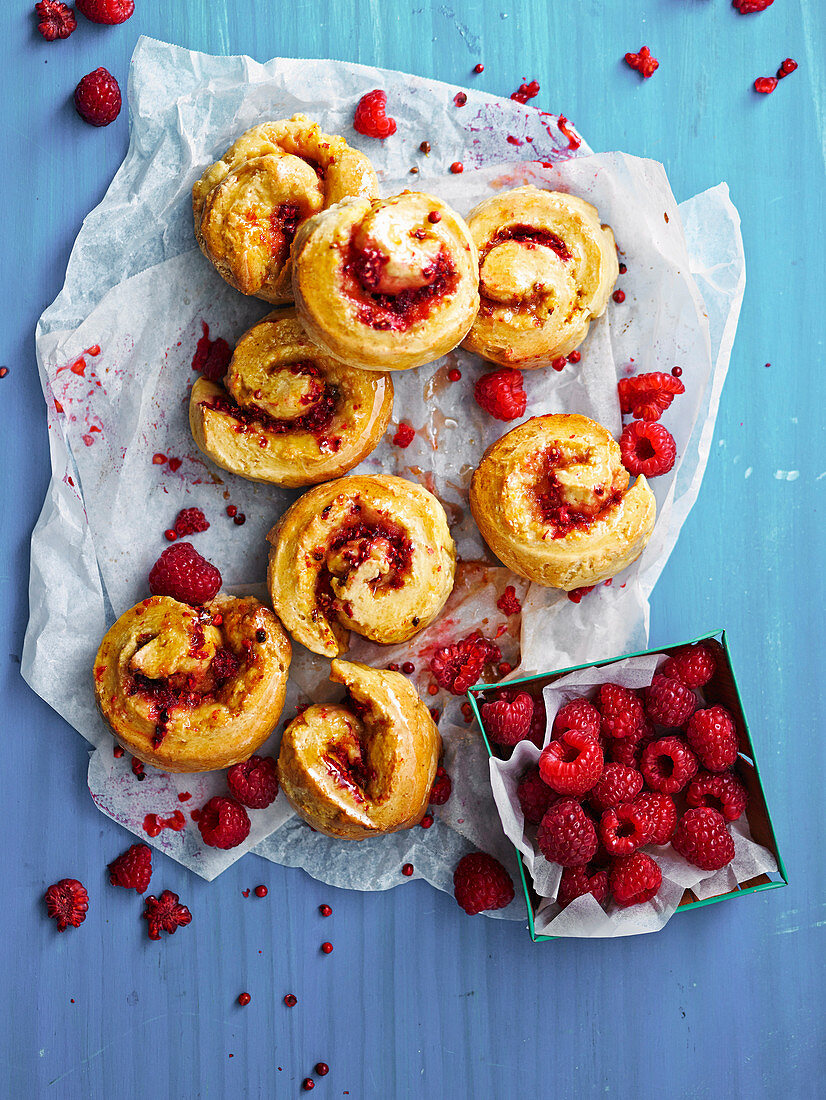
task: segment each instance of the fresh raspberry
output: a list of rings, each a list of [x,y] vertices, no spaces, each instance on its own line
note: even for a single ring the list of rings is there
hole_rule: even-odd
[[[779,80],[775,77],[761,77],[754,80],[754,88],[757,93],[764,94],[769,94],[773,93],[777,86]]]
[[[704,870],[716,871],[727,865],[733,860],[735,852],[734,842],[728,831],[725,819],[721,813],[709,807],[700,807],[687,810],[678,823],[672,839],[672,844],[675,850],[692,864]]]
[[[647,46],[643,46],[638,53],[625,53],[625,62],[633,69],[639,72],[644,79],[650,78],[659,66],[658,60],[651,55],[650,50]]]
[[[474,391],[475,400],[482,409],[494,418],[504,421],[510,421],[521,417],[525,412],[527,400],[523,387],[523,377],[521,371],[513,368],[503,368],[483,375],[477,381]]]
[[[141,895],[147,890],[151,879],[152,871],[151,849],[145,844],[134,844],[107,866],[110,873],[110,883],[134,890]]]
[[[482,912],[506,907],[514,899],[514,887],[510,876],[504,866],[492,856],[486,853],[479,852],[466,855],[459,862],[454,873],[454,895],[459,905],[471,916]]]
[[[617,383],[622,414],[631,414],[634,418],[649,421],[657,421],[670,406],[675,395],[683,394],[686,390],[678,378],[664,372],[654,372],[622,379]]]
[[[48,41],[68,38],[76,28],[77,24],[73,11],[64,3],[54,0],[41,0],[35,6],[35,11],[38,18],[38,29],[42,36]]]
[[[150,939],[159,940],[161,930],[173,935],[177,928],[188,925],[192,919],[191,914],[187,907],[179,903],[179,896],[169,890],[164,890],[158,899],[153,895],[146,896],[143,917],[148,923],[148,934]]]
[[[515,615],[520,613],[522,608],[516,593],[515,587],[510,585],[505,588],[503,593],[497,601],[497,606],[505,615],[510,616]]]
[[[534,697],[534,712],[532,720],[531,731],[529,735],[529,740],[541,749],[544,743],[547,721],[544,700],[540,694],[539,696]]]
[[[711,772],[722,772],[737,762],[738,746],[736,728],[730,712],[720,705],[696,711],[689,721],[686,730],[686,738],[705,769]]]
[[[651,841],[654,833],[654,824],[648,817],[643,808],[634,803],[626,803],[617,807],[606,810],[601,817],[599,825],[599,838],[606,851],[613,856],[627,856]]]
[[[628,907],[650,901],[658,892],[662,882],[662,873],[655,861],[646,854],[638,851],[629,856],[616,858],[612,862],[609,873],[609,885],[615,901],[622,908]]]
[[[74,100],[77,112],[87,123],[99,127],[106,126],[115,120],[120,113],[122,101],[120,88],[116,79],[102,66],[82,78],[75,89]]]
[[[452,791],[452,782],[449,775],[443,767],[438,767],[436,773],[431,789],[428,801],[433,805],[444,805],[448,800]]]
[[[762,12],[768,8],[773,2],[773,0],[732,0],[732,6],[742,15]]]
[[[484,703],[481,708],[481,713],[486,732],[498,744],[505,746],[513,746],[530,735],[534,706],[533,699],[527,692],[505,689],[498,693],[495,701]]]
[[[645,728],[643,707],[637,695],[629,689],[613,683],[606,683],[601,686],[599,696],[599,705],[602,715],[601,727],[603,735],[609,738],[619,738],[637,741]]]
[[[669,728],[681,727],[690,717],[696,706],[696,698],[692,690],[677,680],[658,673],[654,675],[652,683],[645,691],[645,713],[653,721]]]
[[[747,791],[738,778],[731,772],[716,774],[701,770],[689,785],[686,791],[686,802],[690,808],[705,807],[719,810],[727,822],[737,821],[745,810],[748,800]]]
[[[247,837],[250,831],[250,821],[245,809],[235,799],[219,796],[213,796],[200,811],[197,823],[205,844],[222,849],[231,849],[242,843]]]
[[[594,786],[602,774],[604,763],[603,750],[598,739],[581,730],[573,729],[564,732],[559,740],[551,741],[541,752],[538,763],[541,776],[551,788],[561,794],[579,796],[584,795]]]
[[[557,902],[562,909],[568,906],[573,900],[588,893],[592,894],[600,905],[604,905],[607,899],[608,891],[608,876],[606,871],[597,871],[589,877],[585,866],[564,868],[562,873],[557,895]]]
[[[227,770],[226,777],[230,792],[237,801],[248,808],[261,809],[268,807],[275,799],[278,793],[277,764],[275,758],[254,755],[247,760],[234,765]]]
[[[605,765],[602,775],[589,793],[589,801],[596,810],[601,812],[633,801],[643,788],[643,774],[635,768],[612,762]]]
[[[209,381],[217,382],[223,379],[226,374],[233,353],[227,341],[221,337],[210,339],[209,334],[209,325],[202,320],[202,326],[203,334],[197,343],[195,352],[191,363],[192,369],[198,372]]]
[[[640,767],[648,787],[653,790],[668,794],[673,794],[683,789],[699,769],[696,757],[690,748],[679,737],[671,736],[650,742],[643,750],[640,763]]]
[[[149,588],[153,595],[168,596],[193,605],[203,604],[214,598],[220,589],[222,580],[219,570],[199,554],[190,543],[178,542],[163,551],[149,574]]]
[[[551,805],[541,821],[537,834],[537,845],[547,859],[564,867],[583,865],[589,862],[596,853],[598,845],[597,833],[593,822],[575,798],[564,798]]]
[[[671,433],[661,424],[638,420],[629,424],[624,428],[619,442],[623,463],[630,474],[637,475],[642,474],[648,477],[663,475],[671,470],[676,458],[676,445]]]
[[[45,898],[48,916],[56,920],[58,931],[63,932],[68,926],[79,927],[86,918],[88,907],[88,895],[86,890],[77,879],[62,879],[47,888]]]
[[[414,441],[416,433],[414,429],[408,424],[401,422],[398,426],[392,440],[393,445],[403,448],[407,447]]]
[[[620,764],[638,771],[642,750],[651,738],[643,737],[638,740],[627,738],[611,738],[607,739],[604,746],[607,760],[611,763]]]
[[[666,844],[671,838],[677,823],[678,814],[673,799],[668,795],[661,792],[645,792],[634,800],[634,804],[642,809],[651,822],[654,830],[650,842],[656,845]]]
[[[101,24],[112,25],[123,23],[131,17],[135,7],[134,0],[75,0],[78,10],[90,21]]]
[[[174,529],[177,536],[183,538],[195,533],[199,533],[207,530],[210,525],[201,509],[195,507],[191,507],[180,511],[175,522]]]
[[[517,797],[525,819],[529,823],[538,825],[549,808],[560,797],[542,780],[538,767],[532,766],[525,773],[520,780],[517,787]]]
[[[216,685],[220,687],[235,677],[240,669],[240,659],[230,650],[222,646],[216,652],[211,662],[210,671]]]
[[[501,652],[498,646],[482,637],[477,631],[458,642],[437,650],[430,662],[430,668],[439,686],[456,695],[462,695],[478,680],[486,665],[499,662],[501,658]]]
[[[665,676],[675,679],[690,688],[698,688],[703,686],[713,677],[717,662],[714,650],[708,644],[700,642],[690,646],[683,647],[670,656],[663,666],[662,671]]]
[[[577,729],[587,733],[593,737],[599,738],[601,730],[601,716],[596,707],[585,698],[575,698],[564,705],[557,713],[554,719],[552,730],[553,735],[557,737],[567,730],[572,729]]]
[[[382,140],[395,133],[397,128],[396,120],[386,115],[387,95],[383,90],[376,89],[365,94],[360,100],[356,108],[353,125],[356,131],[364,135]]]

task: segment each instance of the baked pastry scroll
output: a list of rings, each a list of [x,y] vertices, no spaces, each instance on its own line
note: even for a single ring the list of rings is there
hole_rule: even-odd
[[[525,186],[501,193],[482,202],[469,215],[468,224],[479,252],[481,309],[462,346],[499,365],[530,369],[545,366],[576,349],[586,337],[591,321],[603,314],[619,272],[614,236],[609,226],[601,225],[597,209],[579,197]]]
[[[479,306],[476,250],[464,220],[438,198],[427,194],[408,191],[386,200],[348,199],[308,219],[297,233],[293,248],[293,290],[300,318],[314,340],[330,354],[346,363],[375,370],[403,370],[429,362],[455,347],[469,330]]]
[[[640,555],[652,533],[656,509],[654,496],[643,475],[629,488],[630,476],[622,464],[619,446],[604,426],[576,413],[534,417],[503,436],[487,450],[471,481],[470,498],[471,511],[487,544],[510,570],[543,586],[570,590],[598,583],[616,575]]]
[[[322,353],[305,333],[291,308],[272,312],[244,334],[235,349],[223,385],[200,378],[190,390],[189,421],[196,443],[218,466],[251,480],[269,482],[288,487],[299,487],[342,476],[376,448],[389,422],[393,405],[393,386],[389,375],[349,367]]]
[[[192,192],[195,234],[201,249],[223,277],[235,289],[276,304],[291,301],[290,249],[296,230],[306,218],[350,195],[378,195],[376,174],[368,158],[348,145],[343,138],[322,133],[317,123],[299,114],[291,119],[264,123],[244,133],[197,181]]]
[[[399,673],[374,669],[362,664],[333,660],[330,679],[346,686],[347,695],[341,704],[314,704],[288,724],[282,738],[278,764],[280,787],[295,810],[317,831],[342,839],[359,840],[412,827],[420,821],[426,809],[441,749],[441,738],[429,712],[408,679]]]
[[[333,657],[347,652],[351,630],[373,641],[395,645],[413,637],[436,617],[452,591],[455,566],[455,548],[441,503],[425,489],[400,477],[352,475],[311,489],[298,499],[270,532],[268,583],[274,608],[293,638],[314,652]]]
[[[104,637],[94,662],[94,682],[97,705],[116,738],[128,752],[147,763],[167,772],[196,772],[219,769],[247,759],[269,737],[282,711],[292,646],[274,614],[252,597],[241,599],[220,595],[202,607],[192,607],[169,597],[151,596],[120,616]]]

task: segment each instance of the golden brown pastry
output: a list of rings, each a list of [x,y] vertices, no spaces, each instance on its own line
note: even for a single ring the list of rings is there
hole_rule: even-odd
[[[141,760],[167,772],[198,772],[224,768],[248,758],[269,737],[282,711],[292,645],[274,614],[253,598],[239,599],[220,594],[202,607],[192,607],[169,597],[151,596],[120,616],[103,639],[94,663],[95,698],[102,714],[121,746]]]
[[[343,138],[322,133],[317,123],[299,114],[291,119],[265,123],[245,132],[218,161],[208,168],[194,186],[192,195],[196,237],[202,250],[223,277],[235,289],[273,303],[290,302],[290,248],[296,230],[306,218],[350,195],[374,197],[379,193],[374,169],[366,156],[349,146]]]
[[[342,704],[313,704],[285,727],[278,762],[279,783],[290,804],[314,829],[334,838],[359,840],[412,827],[420,821],[427,806],[441,748],[441,738],[429,712],[409,681],[399,673],[374,669],[362,664],[333,660],[330,679],[345,685],[348,693]]]
[[[275,610],[294,639],[316,653],[334,657],[347,652],[351,630],[377,643],[395,644],[407,641],[436,618],[452,589],[455,566],[455,548],[441,503],[425,489],[400,477],[354,475],[311,488],[293,504],[267,536],[272,546],[269,558],[268,583]]]
[[[479,305],[476,250],[464,220],[439,199],[427,194],[408,191],[386,200],[348,199],[310,218],[297,233],[293,248],[293,290],[300,318],[315,342],[344,363],[376,370],[405,370],[431,361],[455,347],[468,332]]]
[[[219,466],[246,478],[291,487],[303,486],[342,476],[376,448],[389,422],[393,405],[393,386],[389,375],[349,367],[323,354],[304,332],[292,308],[272,312],[243,335],[235,349],[223,386],[201,377],[191,389],[189,412],[191,429],[197,445]]]
[[[653,531],[656,509],[654,496],[643,475],[629,488],[630,476],[622,464],[619,446],[603,426],[577,413],[534,417],[511,431],[487,449],[473,477],[470,492],[471,511],[486,542],[508,568],[540,585],[568,590],[593,585],[616,575],[639,556]]]
[[[528,185],[498,194],[482,202],[469,214],[468,223],[480,255],[480,310],[462,346],[499,365],[530,369],[546,366],[577,348],[585,338],[592,320],[602,315],[619,273],[614,236],[609,226],[601,225],[597,209],[578,197]]]

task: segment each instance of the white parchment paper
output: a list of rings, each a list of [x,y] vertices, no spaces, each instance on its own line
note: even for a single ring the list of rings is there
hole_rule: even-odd
[[[615,233],[628,273],[620,279],[627,298],[592,327],[577,367],[526,374],[527,416],[554,411],[580,411],[619,432],[616,380],[627,370],[682,369],[686,391],[663,418],[677,440],[678,462],[671,474],[652,482],[660,510],[652,541],[637,564],[575,605],[563,594],[532,588],[493,564],[467,509],[467,486],[484,448],[507,429],[477,408],[471,392],[485,365],[460,350],[431,365],[395,375],[396,409],[389,434],[358,472],[395,472],[424,484],[443,500],[463,564],[454,595],[439,620],[409,646],[387,650],[357,640],[352,655],[379,665],[412,659],[419,690],[427,697],[426,661],[433,649],[478,628],[497,640],[511,665],[519,661],[520,617],[506,620],[495,601],[509,582],[526,602],[521,622],[521,671],[545,670],[642,647],[647,637],[648,597],[700,487],[743,291],[744,269],[738,217],[723,184],[677,207],[661,165],[616,153],[591,156],[585,144],[573,151],[552,115],[470,90],[464,107],[454,104],[455,87],[408,75],[335,62],[210,57],[142,37],[128,79],[132,127],[129,153],[100,206],[88,215],[71,255],[64,288],[37,325],[37,355],[48,415],[53,478],[31,543],[30,617],[21,666],[28,683],[94,745],[88,785],[99,808],[145,840],[144,814],[187,810],[186,830],[162,832],[153,844],[210,880],[250,848],[277,862],[301,866],[326,883],[361,889],[381,889],[400,883],[403,861],[438,888],[452,890],[452,871],[461,854],[480,846],[516,869],[490,793],[486,753],[452,696],[435,695],[454,793],[431,828],[357,844],[325,840],[295,818],[280,798],[266,811],[255,811],[249,842],[226,853],[204,848],[187,812],[225,789],[223,774],[180,777],[148,771],[139,784],[126,758],[113,759],[111,738],[95,710],[90,671],[98,643],[111,621],[146,594],[148,572],[165,545],[163,533],[183,506],[201,506],[212,526],[191,541],[221,569],[227,591],[265,596],[266,532],[296,494],[237,478],[213,467],[195,448],[186,421],[192,357],[204,324],[231,343],[269,308],[228,288],[194,245],[190,205],[191,183],[244,129],[265,120],[303,111],[369,154],[377,169],[384,195],[409,187],[430,190],[465,213],[492,191],[526,182],[574,192],[594,202]],[[284,715],[289,720],[297,703],[330,695],[326,661],[296,647]],[[358,98],[373,87],[383,87],[399,131],[384,143],[356,135],[351,124]],[[406,451],[390,443],[397,419],[408,421],[418,434]],[[224,513],[230,500],[248,519],[236,528]],[[521,918],[525,910],[519,898],[499,916]],[[278,751],[280,725],[263,751]],[[447,172],[456,159],[466,166],[461,176]],[[446,378],[453,365],[463,372],[459,383]],[[432,143],[429,157],[418,150],[424,139]]]

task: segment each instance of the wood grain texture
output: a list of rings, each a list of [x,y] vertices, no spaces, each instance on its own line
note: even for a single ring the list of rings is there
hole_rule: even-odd
[[[319,1058],[332,1066],[317,1095],[364,1097],[762,1097],[819,1095],[826,1042],[822,1012],[826,915],[822,726],[823,512],[826,460],[823,443],[824,107],[826,8],[819,0],[779,0],[765,14],[741,18],[726,0],[407,0],[175,0],[138,0],[136,16],[119,29],[81,25],[69,41],[47,44],[36,33],[29,0],[4,4],[0,101],[3,105],[4,323],[0,331],[2,458],[0,612],[9,632],[0,657],[6,729],[0,741],[5,804],[3,1094],[12,1097],[198,1097],[295,1095]],[[722,625],[729,630],[743,696],[792,886],[676,917],[662,934],[611,943],[532,944],[520,925],[464,916],[451,899],[415,882],[378,896],[328,890],[297,871],[246,858],[210,887],[157,854],[153,889],[176,889],[194,913],[193,924],[159,945],[146,940],[137,897],[107,886],[104,865],[128,844],[128,836],[94,809],[85,788],[86,748],[82,740],[23,685],[18,671],[27,610],[28,541],[48,479],[47,442],[33,349],[35,319],[60,289],[69,251],[86,212],[98,202],[127,149],[127,117],[101,131],[83,125],[69,102],[78,77],[103,63],[123,81],[139,32],[210,52],[338,58],[398,68],[508,94],[524,77],[540,79],[539,107],[567,114],[596,149],[618,148],[664,161],[679,200],[725,178],[742,215],[749,282],[705,484],[653,600],[652,641],[671,642]],[[89,886],[92,910],[83,928],[58,936],[42,914],[42,889],[67,874]],[[786,55],[801,65],[770,97],[753,95],[751,80],[772,73]],[[621,60],[646,42],[661,62],[658,73],[644,84]],[[270,887],[266,900],[241,895],[261,881]],[[234,1000],[246,988],[253,1003],[241,1009]],[[288,990],[300,999],[291,1011],[281,1001]],[[335,910],[325,921],[315,909],[323,901]]]

